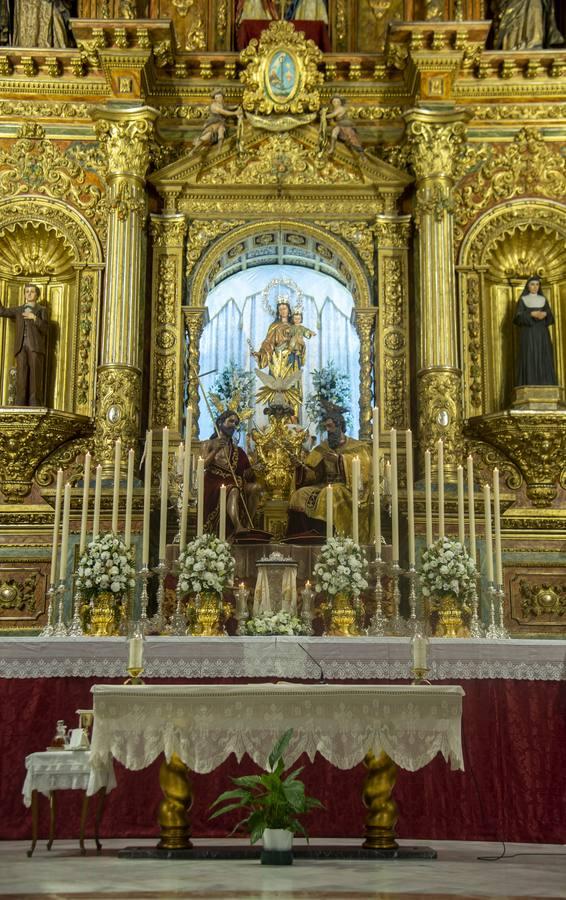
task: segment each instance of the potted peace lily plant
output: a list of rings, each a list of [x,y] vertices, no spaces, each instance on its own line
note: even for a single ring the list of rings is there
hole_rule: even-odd
[[[211,814],[212,819],[234,810],[240,810],[248,814],[234,828],[232,832],[242,829],[248,832],[252,844],[263,838],[262,863],[275,864],[292,864],[292,842],[294,834],[298,832],[308,838],[308,834],[298,817],[313,809],[322,807],[320,801],[306,794],[304,784],[298,779],[302,766],[286,775],[283,755],[289,744],[293,732],[290,728],[278,739],[269,756],[267,770],[259,775],[230,778],[236,786],[233,790],[223,792],[214,802],[210,808],[225,804]]]
[[[435,631],[436,636],[455,637],[468,637],[468,630],[464,623],[463,614],[470,612],[466,602],[473,588],[477,574],[476,565],[462,543],[447,537],[442,537],[423,551],[420,578],[422,595],[431,612],[435,614],[437,619]]]

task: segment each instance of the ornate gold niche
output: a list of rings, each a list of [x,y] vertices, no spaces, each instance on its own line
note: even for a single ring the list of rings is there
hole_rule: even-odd
[[[408,339],[390,346],[384,343],[376,354],[371,339],[376,323],[376,300],[372,283],[382,248],[382,230],[376,224],[385,217],[393,229],[397,222],[403,232],[406,228],[405,217],[396,216],[396,201],[412,178],[378,159],[355,160],[347,148],[338,147],[332,159],[319,159],[317,129],[309,125],[296,128],[291,132],[266,133],[248,124],[238,148],[230,137],[221,149],[208,150],[200,159],[184,157],[149,177],[165,201],[165,216],[183,215],[188,224],[185,275],[191,310],[204,309],[210,275],[217,271],[229,249],[253,236],[286,229],[301,233],[329,249],[349,276],[355,305],[355,324],[361,339],[360,412],[362,437],[369,437],[374,383],[380,397],[389,400],[384,425],[400,422],[399,409],[392,399],[398,395],[384,390],[382,371],[388,371],[384,362],[391,356],[397,378],[401,367],[405,371],[401,381],[408,383]],[[408,320],[405,274],[400,280],[402,294],[387,327],[406,328]],[[403,274],[407,271],[407,248],[405,239],[394,249],[401,261]],[[177,365],[177,397],[183,391],[183,367],[171,361],[169,365]],[[160,304],[155,294],[151,301],[154,312],[153,333],[157,335],[160,325],[155,317]],[[195,412],[199,398],[189,384],[189,400]],[[172,410],[182,408],[176,398],[170,405]],[[198,349],[192,346],[191,359],[198,358]],[[157,382],[152,383],[151,394],[157,396]],[[406,427],[408,410],[403,410],[402,419]],[[156,370],[153,379],[163,377]]]

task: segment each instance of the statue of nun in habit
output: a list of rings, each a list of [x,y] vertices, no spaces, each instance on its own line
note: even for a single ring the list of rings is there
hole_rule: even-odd
[[[548,328],[554,323],[554,316],[547,299],[542,293],[540,277],[534,276],[529,278],[519,299],[513,321],[520,329],[520,336],[517,375],[517,386],[528,385],[556,385],[557,381],[554,362],[553,348]]]

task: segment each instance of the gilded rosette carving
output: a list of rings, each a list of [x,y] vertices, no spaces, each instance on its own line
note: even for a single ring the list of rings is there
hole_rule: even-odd
[[[559,486],[566,477],[566,412],[545,413],[508,410],[482,417],[468,419],[466,431],[470,436],[490,444],[506,456],[518,468],[526,483],[526,492],[534,507],[550,507],[557,495]]]
[[[446,368],[431,368],[418,373],[417,384],[418,421],[419,441],[422,455],[426,449],[432,449],[440,438],[443,442],[445,463],[455,471],[455,467],[461,463],[464,453],[461,428],[462,422],[462,385],[461,374],[458,370]]]
[[[360,440],[369,439],[371,434],[372,384],[373,355],[372,350],[372,334],[376,318],[377,310],[374,306],[373,308],[358,308],[354,310],[353,320],[359,335],[360,343]]]
[[[524,616],[530,618],[558,618],[566,615],[566,586],[547,582],[532,583],[522,578],[519,583],[519,591],[521,598],[521,611]]]
[[[140,414],[141,372],[135,368],[106,365],[98,368],[95,446],[95,456],[97,463],[102,464],[104,474],[113,472],[115,442],[119,437],[126,451],[137,447],[139,434]]]
[[[11,611],[24,611],[28,614],[32,614],[35,610],[37,598],[36,591],[39,579],[38,574],[29,575],[22,580],[0,576],[0,611],[4,612]]]

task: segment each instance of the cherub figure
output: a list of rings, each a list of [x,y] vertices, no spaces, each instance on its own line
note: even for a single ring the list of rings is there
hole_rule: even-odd
[[[332,97],[330,109],[323,110],[321,113],[321,129],[320,140],[321,150],[326,145],[328,126],[327,124],[329,120],[334,120],[330,138],[329,155],[333,154],[337,141],[341,141],[354,150],[360,153],[365,152],[353,123],[348,116],[346,102],[339,96]]]
[[[238,125],[240,125],[243,115],[243,111],[241,107],[231,108],[224,105],[224,97],[223,92],[219,91],[212,96],[212,100],[209,111],[209,117],[205,123],[200,134],[195,140],[191,149],[187,155],[190,156],[202,147],[208,145],[218,144],[219,149],[222,145],[226,134],[226,118],[233,117],[238,120]]]

